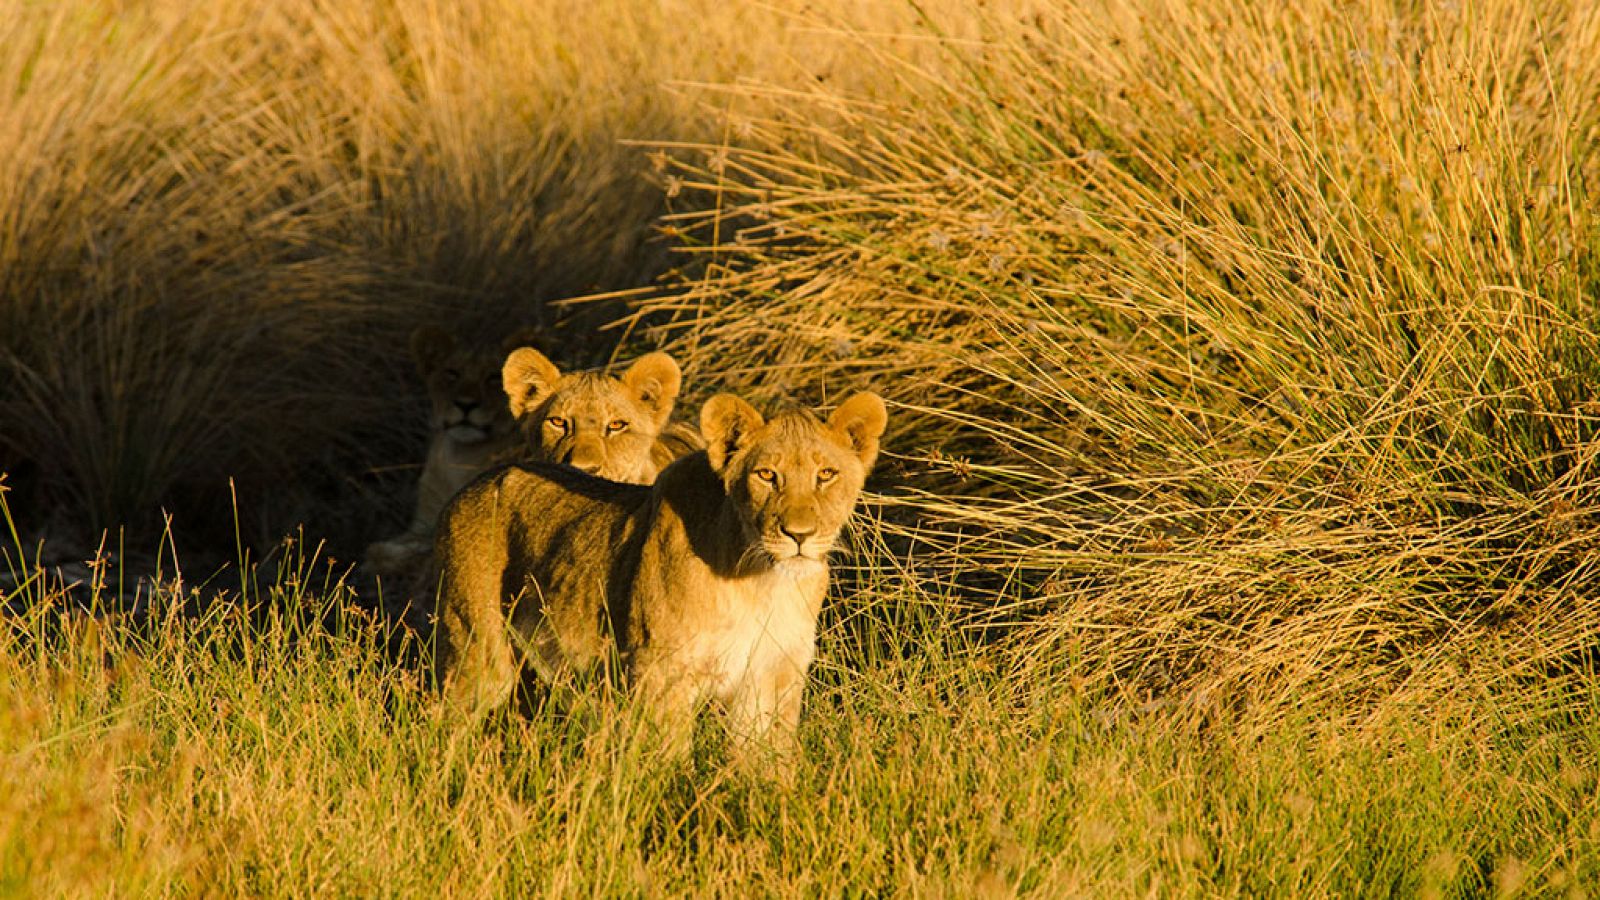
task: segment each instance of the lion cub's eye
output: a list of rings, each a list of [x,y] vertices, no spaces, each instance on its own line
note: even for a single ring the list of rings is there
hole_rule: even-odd
[[[566,420],[560,417],[550,417],[545,420],[545,424],[554,431],[564,433],[567,429],[567,424]]]
[[[817,481],[824,484],[832,481],[838,474],[837,470],[832,468],[822,468],[817,473]]]
[[[776,484],[777,480],[777,473],[773,470],[769,468],[760,468],[753,471],[754,476],[762,482],[771,485]]]
[[[606,433],[610,435],[622,432],[628,428],[628,422],[618,419],[610,422],[606,427]]]

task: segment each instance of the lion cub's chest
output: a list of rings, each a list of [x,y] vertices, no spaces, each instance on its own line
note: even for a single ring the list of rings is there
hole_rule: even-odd
[[[826,586],[826,567],[819,565],[781,565],[742,584],[720,584],[709,587],[707,613],[689,636],[682,661],[698,673],[703,687],[723,699],[740,690],[750,679],[765,679],[783,670],[803,675],[814,657],[817,619]]]

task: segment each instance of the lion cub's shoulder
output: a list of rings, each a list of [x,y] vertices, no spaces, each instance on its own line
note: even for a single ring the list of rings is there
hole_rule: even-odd
[[[651,496],[650,486],[609,481],[561,465],[539,462],[519,462],[498,466],[473,481],[450,502],[440,520],[434,555],[449,569],[535,565],[556,566],[568,571],[575,566],[603,567],[617,545],[636,524]]]
[[[561,507],[633,508],[650,496],[651,486],[605,479],[563,465],[538,461],[516,461],[495,467],[476,479],[460,492],[457,502],[489,503],[516,509],[530,519],[545,518]]]

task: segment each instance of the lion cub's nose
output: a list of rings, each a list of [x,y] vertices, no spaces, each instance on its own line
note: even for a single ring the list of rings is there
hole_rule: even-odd
[[[601,457],[582,448],[575,448],[566,455],[563,463],[573,468],[591,475],[598,474],[603,464]]]
[[[786,523],[780,527],[782,532],[793,540],[797,547],[803,547],[805,540],[815,533],[815,526],[810,523],[799,524],[791,523]]]

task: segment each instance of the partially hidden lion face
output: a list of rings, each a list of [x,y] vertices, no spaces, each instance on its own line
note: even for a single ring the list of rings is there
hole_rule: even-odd
[[[873,393],[855,393],[824,421],[803,408],[785,412],[767,422],[751,405],[729,393],[712,398],[702,410],[701,427],[711,468],[721,477],[753,551],[764,555],[775,564],[821,562],[837,540],[877,455],[886,420],[885,403]]]
[[[461,448],[474,447],[492,441],[501,441],[514,433],[515,423],[501,384],[500,363],[509,347],[498,353],[463,345],[450,333],[436,326],[426,325],[416,329],[411,336],[411,351],[419,372],[425,381],[431,406],[429,423],[433,442],[444,441]],[[507,342],[514,346],[519,342],[515,337]]]
[[[681,372],[675,361],[665,353],[651,353],[637,359],[620,377],[588,372],[562,374],[541,352],[525,347],[512,352],[505,362],[502,373],[502,386],[536,460],[562,464],[614,481],[647,484],[654,480],[659,465],[651,456],[659,434],[669,421],[681,384]]]

